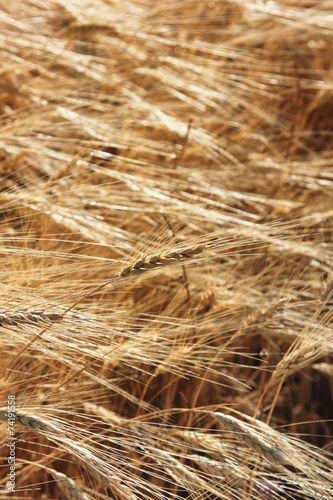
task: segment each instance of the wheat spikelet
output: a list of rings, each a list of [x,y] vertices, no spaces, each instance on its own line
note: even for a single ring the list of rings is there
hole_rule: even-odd
[[[243,321],[240,328],[240,333],[249,333],[258,325],[264,322],[287,303],[291,299],[285,298],[280,298],[252,311]]]
[[[307,341],[302,345],[298,346],[293,350],[285,355],[283,359],[279,362],[274,371],[271,378],[271,383],[275,382],[279,378],[283,377],[288,376],[296,371],[298,371],[307,366],[312,364],[321,356],[322,356],[325,350],[325,344],[321,345],[318,341],[316,342],[311,342]]]
[[[184,465],[181,461],[174,458],[169,454],[164,452],[163,450],[158,450],[154,449],[151,454],[158,463],[162,463],[164,468],[170,475],[170,476],[186,489],[192,492],[199,492],[199,494],[205,494],[206,491],[214,494],[219,498],[223,498],[223,493],[218,491],[218,488],[211,485],[189,467]]]
[[[210,458],[197,455],[190,455],[190,459],[194,461],[205,472],[213,478],[218,477],[220,481],[224,481],[228,484],[237,484],[238,487],[247,487],[251,480],[251,476],[245,468],[242,468],[231,462],[229,464],[216,460]]]

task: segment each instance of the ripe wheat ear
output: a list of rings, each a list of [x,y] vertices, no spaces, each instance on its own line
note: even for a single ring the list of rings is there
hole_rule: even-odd
[[[71,454],[75,462],[82,467],[94,478],[100,483],[114,491],[114,493],[127,500],[136,500],[136,497],[124,482],[120,475],[118,476],[116,467],[104,465],[100,457],[90,451],[89,446],[83,442],[69,436],[58,426],[45,419],[23,411],[17,411],[15,414],[16,422],[28,430],[35,432],[44,436],[49,440],[57,444],[65,451]],[[77,495],[81,494],[75,483],[70,480],[69,482],[62,477],[62,487],[69,494]],[[9,411],[5,408],[0,408],[0,420],[7,422]]]
[[[110,280],[111,281],[117,278],[125,277],[141,273],[145,271],[150,270],[157,269],[163,266],[170,265],[180,261],[183,261],[190,258],[202,253],[207,246],[203,244],[201,245],[197,245],[190,247],[181,248],[176,250],[157,254],[150,257],[146,256],[139,260],[133,264],[124,268],[120,273]]]
[[[78,483],[64,474],[52,468],[47,467],[39,464],[39,466],[50,474],[51,474],[54,479],[62,492],[63,492],[67,500],[91,500],[92,497],[83,492],[81,488]]]
[[[121,271],[105,282],[103,282],[92,290],[82,296],[69,307],[65,310],[64,315],[76,307],[77,305],[90,296],[99,291],[109,284],[113,283],[119,279],[133,276],[151,270],[155,270],[164,266],[171,265],[198,255],[202,253],[207,246],[203,244],[182,248],[172,251],[161,252],[161,253],[151,256],[144,256],[133,264],[126,267]]]
[[[42,310],[34,310],[28,311],[24,309],[20,309],[13,312],[9,311],[0,311],[0,326],[6,325],[13,326],[17,326],[21,324],[35,325],[39,323],[44,324],[49,324],[61,322],[63,320],[63,316],[61,314],[53,312],[49,312]]]
[[[103,500],[332,500],[332,330],[333,181],[332,12],[330,0],[273,0],[213,0],[144,0],[1,0],[0,5],[0,408],[1,472],[8,473],[6,408],[16,408],[17,493],[0,491],[6,500],[17,498],[39,500],[64,498],[81,495],[71,480],[75,480],[85,496]]]

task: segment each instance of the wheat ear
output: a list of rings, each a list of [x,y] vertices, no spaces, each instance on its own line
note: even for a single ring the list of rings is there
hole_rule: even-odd
[[[56,427],[48,422],[42,420],[33,415],[27,414],[25,412],[17,411],[13,414],[16,421],[22,425],[30,430],[38,432],[44,431],[44,432],[52,434],[56,436],[58,435],[62,435],[61,431]],[[10,416],[10,412],[8,412],[7,408],[0,408],[0,420],[5,421],[3,422],[8,422],[8,416]]]
[[[36,325],[36,323],[49,324],[61,322],[63,319],[63,315],[53,312],[46,312],[43,310],[38,310],[28,311],[24,309],[19,309],[13,312],[5,311],[4,310],[0,311],[0,326],[6,325],[13,326],[17,326],[20,324],[25,324]]]
[[[164,468],[172,477],[185,487],[189,487],[193,490],[212,488],[212,485],[202,476],[194,473],[193,469],[189,468],[176,459],[165,449],[162,450],[157,448],[153,440],[150,441],[148,437],[155,438],[155,432],[159,437],[161,431],[154,428],[154,425],[134,421],[121,417],[114,412],[100,406],[90,403],[84,403],[86,409],[98,415],[112,426],[118,428],[128,428],[135,432],[134,438],[139,442],[143,437],[142,446],[146,446],[149,441],[151,450],[146,450],[151,458],[161,464]],[[194,454],[186,454],[186,459],[194,462],[206,474],[208,479],[217,477],[229,487],[230,485],[244,488],[248,486],[251,480],[251,471],[245,467],[241,467],[231,459],[226,457],[230,445],[222,442],[214,436],[195,431],[183,430],[177,430],[174,434],[180,437],[184,440],[197,448],[199,443],[203,445],[200,450],[205,452],[210,451],[218,460]],[[260,490],[270,487],[270,482],[265,483],[259,480],[255,480],[256,487]],[[262,423],[263,430],[270,430],[269,426],[259,421],[255,421],[260,428]],[[214,490],[216,495],[221,496],[219,491]]]
[[[291,461],[286,456],[278,447],[270,443],[263,431],[263,427],[258,425],[256,426],[247,424],[230,415],[225,415],[218,412],[213,412],[212,415],[225,427],[232,431],[237,437],[237,438],[245,443],[249,446],[261,456],[264,457],[274,464],[290,465]],[[271,434],[277,434],[272,429],[267,426]],[[254,418],[252,422],[257,422]],[[270,436],[270,441],[272,441],[272,436]],[[274,436],[277,442],[276,436]]]
[[[183,248],[168,252],[162,253],[157,254],[150,257],[146,255],[133,264],[126,267],[118,274],[109,281],[112,281],[117,278],[130,276],[132,275],[141,273],[148,270],[156,269],[160,267],[174,263],[178,261],[188,259],[192,257],[201,253],[206,247],[207,246],[203,244],[194,246]]]
[[[85,494],[77,483],[73,479],[69,478],[64,474],[55,470],[55,469],[50,468],[40,465],[44,469],[54,478],[60,490],[64,493],[65,497],[69,500],[89,500],[89,497]]]
[[[254,309],[243,321],[240,328],[239,333],[250,333],[254,328],[263,323],[272,317],[278,310],[284,306],[284,304],[290,301],[290,298],[287,297],[274,300],[261,307]]]
[[[56,320],[49,319],[49,323],[62,320],[66,314],[76,307],[80,303],[88,297],[102,289],[108,284],[113,282],[121,278],[125,278],[131,275],[137,274],[149,270],[156,269],[163,266],[172,264],[184,259],[188,259],[201,253],[207,246],[206,244],[194,245],[196,246],[187,247],[168,252],[156,254],[150,257],[149,256],[145,256],[133,264],[124,268],[121,272],[115,275],[110,279],[102,283],[82,296],[64,311],[63,315],[57,315],[57,313],[50,314],[48,318],[52,318],[56,314]],[[47,330],[47,325],[45,328],[26,345],[2,368],[1,373],[3,373],[23,354],[28,350],[30,346],[43,336],[43,335]],[[31,322],[31,317],[28,321]],[[39,316],[42,317],[41,313]]]
[[[205,244],[197,245],[183,248],[172,251],[161,253],[151,256],[144,256],[133,264],[126,267],[121,271],[105,282],[102,283],[82,296],[68,308],[64,312],[65,315],[86,298],[100,290],[109,284],[121,278],[125,278],[145,271],[157,269],[166,265],[170,265],[182,260],[188,259],[201,253],[208,246]]]
[[[165,471],[178,483],[193,493],[198,491],[200,496],[204,497],[208,492],[213,494],[217,497],[223,499],[224,497],[223,492],[211,485],[206,480],[199,476],[197,471],[188,466],[183,464],[181,461],[176,459],[169,453],[159,449],[154,448],[148,452],[151,457],[164,468]]]
[[[97,480],[105,486],[110,488],[116,491],[117,495],[125,500],[137,500],[137,498],[127,486],[123,482],[121,478],[116,475],[114,471],[107,468],[103,469],[100,465],[100,461],[82,442],[77,443],[67,437],[62,431],[52,424],[39,418],[34,415],[26,413],[22,411],[18,411],[13,414],[17,422],[29,430],[40,433],[58,445],[60,444],[67,452],[71,453],[76,463],[80,465]],[[10,412],[5,408],[0,408],[0,419],[7,423]]]
[[[277,365],[272,375],[270,382],[271,383],[275,382],[279,378],[283,376],[288,376],[297,371],[299,371],[305,367],[311,364],[322,355],[325,349],[325,345],[320,345],[318,342],[314,341],[310,344],[301,345],[297,350],[293,350],[286,354],[283,358]]]

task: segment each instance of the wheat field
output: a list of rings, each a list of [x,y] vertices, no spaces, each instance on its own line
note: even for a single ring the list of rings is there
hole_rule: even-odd
[[[333,2],[329,0],[65,0],[0,0],[0,448],[0,495],[4,499],[137,500],[329,500],[333,498],[333,333],[332,326],[333,268]]]

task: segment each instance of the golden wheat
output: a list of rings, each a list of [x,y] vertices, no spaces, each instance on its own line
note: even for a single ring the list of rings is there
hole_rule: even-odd
[[[332,362],[333,148],[332,77],[333,23],[331,1],[279,0],[272,2],[228,0],[145,1],[71,0],[0,0],[0,321],[0,494],[4,499],[35,498],[150,500],[211,499],[236,500],[332,500]]]

